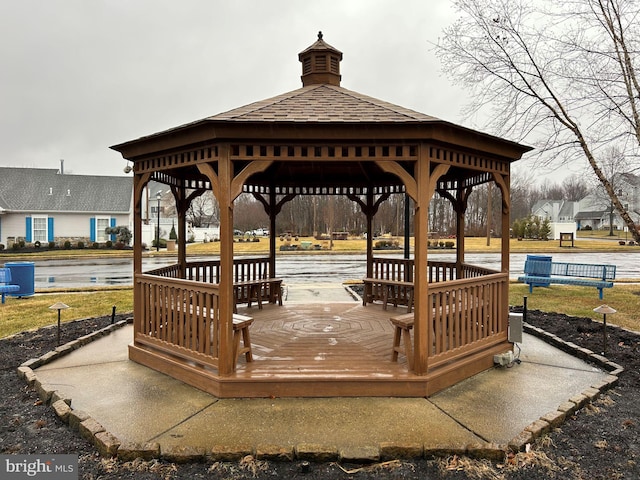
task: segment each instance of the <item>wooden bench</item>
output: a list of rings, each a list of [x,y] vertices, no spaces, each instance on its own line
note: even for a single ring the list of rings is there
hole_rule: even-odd
[[[395,328],[392,353],[392,361],[397,362],[399,353],[402,353],[406,356],[408,365],[411,371],[413,368],[413,357],[410,332],[414,325],[414,315],[411,313],[401,315],[392,317],[389,319]],[[404,347],[401,346],[401,340],[404,340]]]
[[[253,361],[249,328],[253,322],[253,318],[245,315],[233,314],[233,355],[236,362],[237,363],[241,355],[245,354],[246,358],[246,362],[251,362]],[[239,345],[242,338],[242,347]]]
[[[282,307],[282,279],[278,278],[267,278],[263,279],[258,279],[236,282],[234,284],[234,312],[237,313],[237,303],[247,303],[249,308],[255,299],[259,309],[262,309],[262,304],[265,299],[272,303],[277,303]],[[266,290],[267,294],[263,294]]]
[[[538,260],[526,260],[524,270],[524,275],[519,277],[517,281],[529,284],[529,290],[531,294],[534,286],[548,286],[551,284],[563,284],[581,286],[588,286],[597,288],[599,293],[599,298],[603,300],[603,289],[613,287],[613,280],[615,279],[616,269],[616,265],[596,264],[568,263],[564,262],[550,262]]]
[[[18,292],[20,289],[20,285],[11,284],[11,270],[8,268],[0,268],[0,287],[1,303],[4,304],[5,302],[5,294],[10,293]]]
[[[364,293],[362,298],[364,307],[368,303],[373,303],[374,299],[381,297],[383,304],[383,308],[385,311],[390,300],[396,308],[399,303],[407,303],[407,313],[411,313],[414,301],[414,286],[413,282],[409,282],[396,280],[391,280],[367,277],[363,279],[364,287]],[[379,288],[382,292],[381,296],[373,290]],[[405,295],[400,295],[402,291]]]

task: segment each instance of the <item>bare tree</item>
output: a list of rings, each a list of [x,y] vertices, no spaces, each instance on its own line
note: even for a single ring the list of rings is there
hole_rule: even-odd
[[[261,228],[268,227],[269,223],[269,219],[262,204],[255,199],[251,194],[243,193],[234,201],[234,227],[244,232]]]
[[[498,133],[537,145],[541,153],[541,161],[559,160],[567,163],[584,157],[637,242],[640,237],[635,225],[600,166],[604,149],[615,145],[627,158],[636,159],[640,145],[640,83],[636,73],[640,37],[638,31],[639,6],[637,0],[535,0],[456,0],[456,5],[464,15],[444,32],[444,38],[435,48],[444,68],[453,80],[472,90],[473,99],[467,113],[471,115],[479,113],[489,105],[492,109],[487,126]]]
[[[589,184],[576,175],[571,175],[563,180],[562,184],[563,196],[564,199],[570,201],[579,201],[587,195],[589,191]]]
[[[627,163],[625,157],[615,147],[607,150],[601,163],[601,169],[603,174],[618,196],[621,196],[623,183],[624,180],[623,175],[627,170]],[[592,182],[594,194],[594,199],[598,205],[607,205],[606,209],[609,217],[609,235],[613,236],[615,206],[600,182]]]
[[[217,225],[219,224],[219,209],[217,201],[210,190],[192,199],[186,214],[187,221],[191,223],[195,227],[207,227]]]

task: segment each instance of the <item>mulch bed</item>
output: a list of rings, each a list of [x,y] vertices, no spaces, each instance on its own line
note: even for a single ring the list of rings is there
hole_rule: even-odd
[[[209,478],[239,479],[243,478],[370,479],[422,479],[441,478],[464,479],[480,478],[503,479],[635,479],[640,478],[639,454],[640,408],[640,377],[639,334],[612,327],[608,329],[607,358],[625,368],[617,387],[592,404],[579,411],[559,428],[536,443],[528,453],[520,453],[497,464],[482,460],[472,460],[455,456],[437,459],[387,462],[371,465],[305,464],[301,462],[282,463],[262,462],[248,457],[237,463],[204,463],[176,465],[157,460],[126,462],[98,457],[93,446],[57,418],[50,407],[41,403],[36,393],[17,376],[16,369],[22,362],[41,355],[55,348],[57,340],[57,328],[48,327],[0,340],[0,356],[2,395],[0,410],[0,454],[49,454],[76,453],[80,459],[79,479],[186,479]],[[602,350],[602,325],[591,320],[529,310],[527,319],[529,324],[539,327],[565,340],[597,352]],[[111,322],[110,316],[63,323],[62,344],[106,326]]]

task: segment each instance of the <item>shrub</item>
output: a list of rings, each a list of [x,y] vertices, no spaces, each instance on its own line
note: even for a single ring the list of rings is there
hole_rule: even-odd
[[[67,239],[64,243],[64,249],[67,250],[71,249],[71,242],[68,240]]]
[[[0,251],[1,251],[5,249],[5,245],[0,243]]]
[[[17,242],[13,244],[12,247],[13,250],[16,251],[20,249],[20,244]]]
[[[126,246],[130,243],[132,238],[132,234],[127,226],[117,226],[115,227],[109,227],[105,228],[105,233],[109,235],[116,235],[116,241],[123,242]]]
[[[173,224],[169,235],[169,239],[173,240],[177,240],[177,235],[175,230],[175,226]]]
[[[445,248],[449,249],[453,249],[455,244],[453,241],[446,241],[445,244]]]
[[[40,241],[36,241],[35,243],[34,241],[34,246],[37,250],[38,249],[41,247],[41,243]]]
[[[99,243],[97,242],[93,242],[92,244],[92,248],[95,249],[99,249],[100,247]]]
[[[399,248],[399,242],[394,240],[380,240],[375,243],[374,247],[377,249],[388,249]]]
[[[18,243],[19,244],[19,248],[24,248],[26,244],[24,239],[20,239]]]
[[[83,241],[78,241],[77,246],[78,249],[84,249],[85,247],[85,245]]]
[[[119,250],[120,250],[124,249],[125,245],[124,242],[116,242],[115,244],[115,248]]]
[[[107,240],[105,243],[105,247],[108,248],[112,248],[113,246],[113,242],[111,240]]]
[[[56,248],[56,243],[54,241],[50,241],[48,245],[48,248],[51,250]]]

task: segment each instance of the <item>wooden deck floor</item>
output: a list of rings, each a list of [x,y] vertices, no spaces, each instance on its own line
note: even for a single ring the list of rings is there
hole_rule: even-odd
[[[400,355],[400,362],[391,362],[393,328],[388,317],[405,312],[405,308],[383,310],[380,305],[370,305],[364,307],[355,302],[351,303],[315,304],[293,304],[282,306],[266,305],[262,311],[255,308],[239,309],[239,313],[252,316],[255,320],[250,329],[254,361],[247,364],[242,358],[238,366],[238,374],[245,373],[255,377],[262,375],[277,375],[309,376],[317,375],[350,376],[358,375],[367,376],[400,375],[407,370],[406,359]]]
[[[253,396],[259,391],[258,396],[290,396],[299,389],[301,396],[314,396],[357,395],[358,390],[365,396],[374,394],[387,395],[393,394],[396,389],[393,385],[400,386],[407,396],[424,395],[424,377],[419,377],[409,372],[405,356],[401,354],[398,362],[392,362],[391,358],[394,330],[389,320],[390,316],[407,312],[405,307],[390,307],[385,312],[381,305],[371,304],[364,307],[358,302],[347,303],[287,304],[283,306],[265,305],[263,309],[239,307],[238,313],[253,317],[254,321],[250,329],[253,355],[253,362],[247,363],[244,356],[239,360],[236,371],[232,376],[224,378],[224,382],[232,384],[239,388],[246,382],[251,385]],[[407,395],[408,384],[414,384],[413,395]],[[261,390],[256,384],[264,383],[265,390]]]
[[[157,369],[221,398],[318,397],[356,397],[379,396],[404,397],[425,397],[492,366],[493,354],[504,350],[505,345],[497,345],[468,357],[462,362],[452,363],[423,376],[409,372],[405,355],[401,355],[396,363],[392,361],[392,353],[394,329],[389,319],[393,316],[406,313],[406,307],[392,307],[384,310],[380,304],[369,304],[362,306],[360,302],[320,303],[287,303],[283,306],[265,304],[264,308],[239,306],[238,313],[253,317],[254,321],[250,328],[253,362],[246,362],[244,355],[239,359],[235,373],[221,377],[215,370],[179,361],[158,353],[154,354],[143,347],[130,346],[130,359]],[[162,368],[157,368],[162,357]]]

